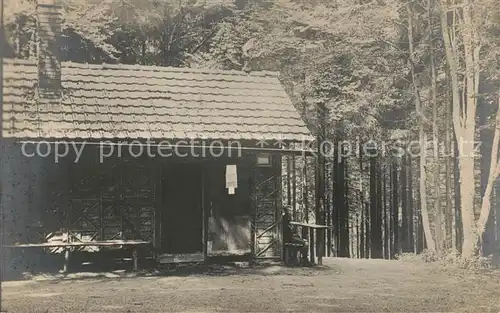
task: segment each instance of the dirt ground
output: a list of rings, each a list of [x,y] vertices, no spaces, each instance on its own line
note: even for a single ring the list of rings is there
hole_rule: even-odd
[[[434,266],[421,264],[413,264],[396,261],[340,259],[326,259],[321,268],[286,268],[276,265],[260,266],[253,268],[229,268],[191,273],[179,273],[134,277],[107,274],[108,277],[87,277],[83,274],[62,278],[33,279],[26,281],[5,282],[2,287],[3,310],[10,313],[39,312],[217,312],[476,312],[500,312],[500,272],[473,274],[461,272],[445,272]]]

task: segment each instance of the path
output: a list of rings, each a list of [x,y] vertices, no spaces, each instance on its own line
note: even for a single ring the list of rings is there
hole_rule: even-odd
[[[259,269],[243,269],[223,271],[214,275],[200,274],[185,276],[176,276],[121,278],[99,278],[72,280],[9,282],[3,284],[3,296],[4,308],[10,313],[39,312],[231,312],[478,312],[500,312],[500,274],[485,276],[465,274],[452,276],[433,267],[404,263],[396,261],[336,259],[326,259],[324,268],[315,269],[286,268],[275,266]]]

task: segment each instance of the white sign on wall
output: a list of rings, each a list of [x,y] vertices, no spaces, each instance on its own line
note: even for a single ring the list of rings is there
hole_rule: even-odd
[[[226,188],[228,189],[228,193],[232,195],[233,194],[235,193],[235,189],[238,187],[237,176],[237,166],[235,165],[226,165]]]

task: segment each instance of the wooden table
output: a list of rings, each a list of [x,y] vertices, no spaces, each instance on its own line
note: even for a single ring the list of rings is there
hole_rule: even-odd
[[[322,229],[332,229],[332,227],[330,226],[324,225],[312,224],[297,222],[291,221],[290,224],[293,225],[308,228],[309,230],[309,237],[310,259],[311,263],[314,263],[315,256],[314,237],[315,230],[317,233],[317,230]],[[318,256],[318,264],[322,266],[322,257],[323,257],[320,253]],[[317,239],[317,234],[316,237]]]
[[[65,273],[67,273],[70,253],[70,247],[85,247],[92,246],[105,247],[128,246],[133,246],[133,251],[132,255],[133,261],[133,268],[136,272],[138,268],[138,257],[137,248],[142,245],[148,245],[151,243],[148,241],[136,240],[107,240],[105,241],[74,242],[52,242],[29,244],[23,244],[5,245],[4,248],[21,248],[19,249],[28,248],[64,248],[65,252],[65,257],[63,271]]]

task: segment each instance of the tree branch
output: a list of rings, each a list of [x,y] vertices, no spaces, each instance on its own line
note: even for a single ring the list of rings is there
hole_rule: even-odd
[[[481,210],[479,219],[477,223],[477,231],[478,239],[483,233],[485,229],[490,213],[491,209],[491,205],[490,201],[493,188],[496,180],[500,174],[500,158],[498,157],[500,138],[500,93],[499,91],[498,106],[496,116],[496,124],[494,136],[492,145],[491,158],[490,168],[489,172],[488,181],[485,192],[483,196]]]

